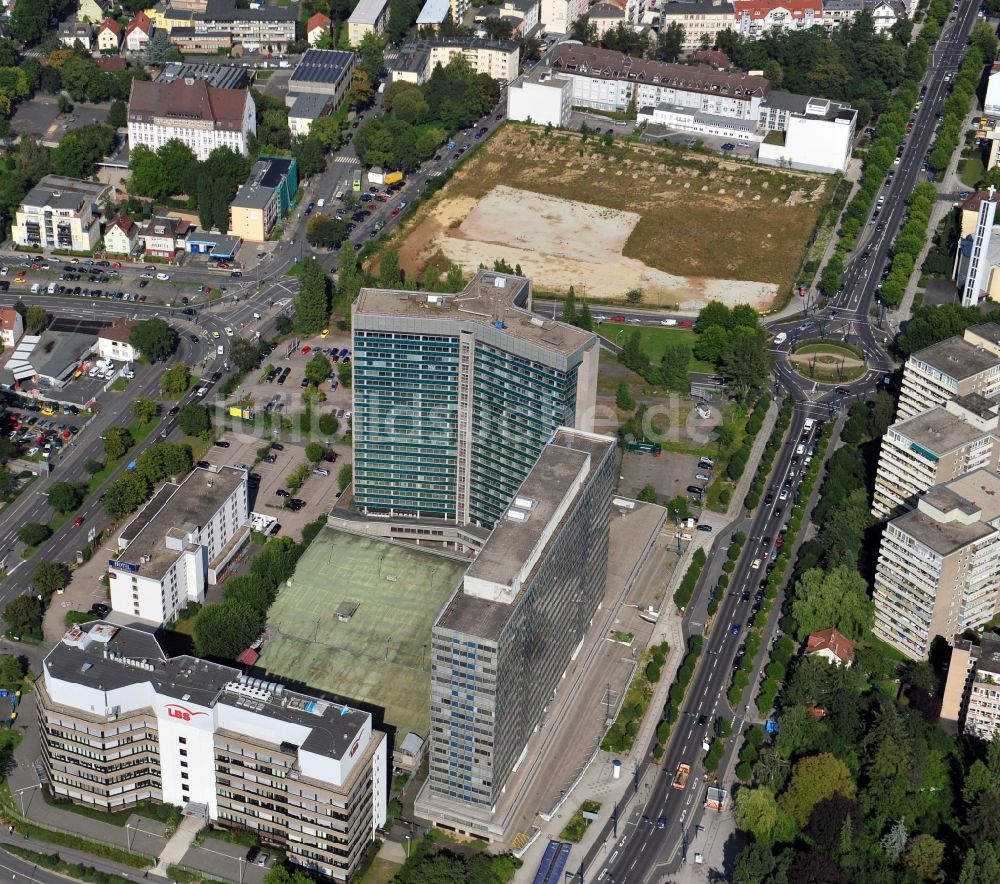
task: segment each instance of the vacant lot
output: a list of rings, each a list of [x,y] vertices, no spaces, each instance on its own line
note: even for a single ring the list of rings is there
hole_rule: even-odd
[[[547,133],[536,127],[507,125],[457,172],[452,180],[407,222],[395,238],[403,269],[420,275],[429,264],[458,263],[467,272],[501,258],[533,278],[541,291],[564,292],[571,284],[588,299],[621,299],[630,288],[642,288],[647,303],[695,309],[710,298],[767,308],[780,288],[789,284],[800,263],[805,243],[827,193],[828,177],[753,166],[668,148],[617,141],[610,149],[573,133]]]
[[[609,322],[602,322],[595,325],[595,330],[604,337],[623,346],[628,335],[635,330],[639,331],[643,350],[647,354],[654,365],[659,365],[668,346],[682,344],[692,351],[695,341],[695,334],[693,330],[652,326],[633,325]],[[689,371],[712,373],[716,370],[712,364],[696,358],[692,355],[689,361]]]

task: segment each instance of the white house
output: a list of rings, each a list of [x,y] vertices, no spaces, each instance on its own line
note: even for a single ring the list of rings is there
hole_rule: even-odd
[[[122,317],[99,331],[97,337],[97,346],[99,355],[103,358],[126,363],[134,362],[140,354],[131,344],[131,335],[138,324],[138,320]]]
[[[23,320],[20,313],[13,308],[8,307],[0,309],[0,342],[5,347],[15,347],[23,335],[24,329]]]
[[[307,40],[310,46],[316,46],[320,39],[325,35],[330,34],[331,20],[327,15],[318,12],[309,18],[306,31],[307,36]]]
[[[507,93],[507,115],[510,120],[562,127],[568,125],[572,108],[573,88],[570,80],[542,67],[537,67],[531,73],[509,85]]]
[[[152,21],[144,12],[139,11],[130,21],[126,29],[125,46],[127,51],[137,53],[145,51],[152,33],[153,27]]]
[[[96,33],[96,45],[98,50],[102,52],[116,52],[120,51],[122,40],[122,28],[114,19],[108,18],[101,24]]]
[[[126,256],[131,254],[137,246],[139,237],[139,226],[126,215],[120,215],[106,227],[104,234],[104,242],[105,250],[108,254]]]
[[[61,43],[68,48],[74,48],[78,42],[88,51],[92,48],[94,31],[93,27],[88,23],[74,21],[70,21],[63,24],[59,30],[59,38]]]
[[[835,628],[830,628],[813,633],[809,636],[804,654],[808,657],[817,656],[835,665],[850,667],[854,660],[855,651],[854,644]]]
[[[573,22],[587,11],[587,0],[541,0],[539,14],[540,23],[544,31],[567,34]]]

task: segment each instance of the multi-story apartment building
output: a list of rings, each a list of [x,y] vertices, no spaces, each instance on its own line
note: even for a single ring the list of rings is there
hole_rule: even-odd
[[[284,52],[295,39],[295,29],[298,12],[296,6],[261,5],[257,8],[238,8],[234,0],[208,0],[206,12],[193,14],[195,32],[203,33],[222,32],[231,35],[233,44],[242,46],[245,50],[267,52]]]
[[[989,342],[997,338],[993,331],[1000,332],[1000,326],[991,323],[967,329],[964,337],[952,337],[910,355],[905,364],[897,410],[897,420],[905,420],[962,394],[979,393],[990,399],[1000,392],[1000,350]]]
[[[584,638],[605,591],[611,501],[617,473],[614,439],[560,428],[542,452],[432,630],[429,777],[418,799],[418,814],[450,827],[494,839],[504,837],[492,813],[576,648]]]
[[[560,34],[568,34],[573,23],[588,10],[588,0],[540,0],[539,21],[543,30]],[[456,3],[460,3],[464,6],[467,0],[452,0],[454,17],[454,7]],[[453,20],[461,22],[461,17]]]
[[[687,51],[693,51],[701,46],[704,39],[714,44],[719,33],[728,30],[736,30],[737,26],[734,7],[730,0],[696,0],[689,2],[682,0],[665,0],[660,7],[661,31],[673,24],[680,24],[684,29],[684,41],[681,47]]]
[[[250,537],[247,470],[226,466],[206,469],[196,468],[179,483],[166,482],[134,519],[121,530],[118,544],[120,551],[108,566],[112,609],[145,621],[160,624],[171,621],[191,602],[204,602],[206,585],[216,583],[218,576]]]
[[[752,39],[758,38],[772,31],[805,30],[823,24],[824,13],[822,0],[733,0],[735,11],[736,29],[740,35]]]
[[[27,193],[16,212],[12,229],[12,240],[21,246],[91,252],[101,238],[100,219],[100,203],[111,190],[108,185],[51,175],[47,175]]]
[[[367,713],[242,675],[238,669],[187,656],[167,657],[155,637],[146,631],[98,622],[73,627],[45,658],[36,686],[41,738],[41,758],[52,794],[103,811],[119,811],[149,800],[182,807],[185,813],[224,827],[248,830],[284,851],[292,862],[331,879],[345,881],[353,875],[386,815],[387,741]]]
[[[230,232],[248,242],[264,243],[279,219],[287,213],[298,187],[297,166],[295,158],[264,157],[254,164],[249,181],[239,188],[230,207]]]
[[[248,153],[247,135],[256,132],[255,104],[248,90],[215,88],[203,80],[189,77],[168,82],[133,81],[128,105],[128,134],[131,147],[142,144],[154,151],[171,139],[177,139],[190,147],[200,161],[205,161],[215,148],[225,146],[243,155]]]
[[[348,33],[350,44],[357,48],[365,36],[370,33],[380,38],[385,30],[389,17],[389,5],[388,0],[360,0],[348,19]]]
[[[977,643],[956,635],[952,649],[940,716],[943,721],[950,721],[958,725],[962,733],[977,737],[987,742],[992,741],[1000,728],[1000,638],[994,633],[986,632]]]
[[[460,293],[439,295],[363,288],[353,307],[354,375],[353,387],[354,503],[363,513],[385,517],[437,518],[461,525],[471,523],[491,527],[502,515],[556,428],[592,429],[599,353],[596,336],[575,327],[535,317],[530,311],[531,285],[528,279],[480,270]]]
[[[981,469],[931,488],[918,500],[916,508],[888,523],[882,537],[874,586],[875,634],[912,659],[925,659],[935,636],[950,638],[966,629],[979,627],[991,620],[1000,608],[1000,478],[994,469]]]
[[[997,402],[974,393],[961,396],[891,426],[883,437],[873,496],[872,513],[879,520],[890,518],[914,507],[919,496],[932,487],[978,469],[996,469],[1000,458],[1000,419]]]
[[[429,41],[427,44],[429,55],[425,76],[429,76],[438,64],[445,66],[457,55],[463,56],[476,74],[483,73],[496,80],[512,81],[518,76],[519,66],[519,47],[516,42],[472,37],[456,37]]]

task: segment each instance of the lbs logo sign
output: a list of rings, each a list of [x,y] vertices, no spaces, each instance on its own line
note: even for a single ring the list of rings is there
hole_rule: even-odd
[[[168,717],[179,719],[185,721],[191,721],[194,717],[207,715],[207,713],[202,711],[192,711],[183,706],[176,704],[170,704],[165,707]]]

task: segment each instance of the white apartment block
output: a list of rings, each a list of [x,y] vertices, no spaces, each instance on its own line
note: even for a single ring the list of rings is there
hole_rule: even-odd
[[[210,0],[204,13],[195,13],[194,18],[194,28],[196,33],[210,34],[214,33],[231,34],[233,45],[238,45],[249,51],[284,52],[295,39],[295,30],[298,11],[297,5],[283,7],[276,5],[261,5],[259,9],[237,9],[234,0]]]
[[[977,628],[990,621],[1000,608],[1000,478],[993,470],[980,470],[929,489],[918,501],[917,508],[889,522],[882,537],[874,586],[875,620],[874,633],[913,660],[926,659],[932,641],[937,635],[949,638],[969,628]]]
[[[996,470],[1000,453],[998,404],[978,394],[967,394],[892,425],[883,436],[872,504],[872,514],[880,521],[914,508],[919,496],[932,487],[979,469]]]
[[[729,0],[695,0],[689,3],[682,0],[665,0],[660,9],[661,31],[673,24],[680,24],[684,29],[684,41],[681,47],[687,51],[697,50],[705,38],[713,45],[719,33],[728,30],[736,30],[736,22],[734,6]]]
[[[469,63],[473,71],[478,74],[486,74],[495,80],[511,82],[519,75],[519,46],[515,41],[493,40],[482,38],[444,38],[428,42],[429,57],[426,72],[428,78],[438,64],[445,66],[457,55],[462,55]]]
[[[218,576],[249,537],[248,479],[246,470],[227,466],[208,469],[195,468],[180,484],[166,482],[134,520],[120,532],[118,554],[107,565],[113,611],[159,625],[172,621],[189,602],[204,602],[206,585],[216,583]]]
[[[812,27],[824,24],[824,12],[822,0],[734,0],[736,29],[741,36],[752,39],[758,38],[772,31],[807,30]]]
[[[568,34],[571,24],[586,12],[588,5],[587,0],[540,0],[539,19],[543,31],[561,34]]]
[[[225,146],[243,155],[248,153],[247,134],[256,132],[255,106],[249,90],[216,88],[201,80],[187,78],[169,82],[133,81],[128,108],[128,135],[131,148],[141,143],[154,151],[171,139],[178,139],[190,147],[198,160],[205,161],[215,148]]]
[[[967,329],[964,337],[952,337],[910,355],[905,365],[898,405],[897,420],[905,420],[960,395],[977,392],[989,399],[1000,393],[1000,327],[995,322]]]
[[[12,227],[12,240],[20,246],[89,252],[93,251],[101,237],[100,222],[100,203],[111,190],[109,185],[52,175],[44,176],[25,196],[17,210]]]
[[[351,46],[358,47],[365,36],[370,33],[380,38],[385,30],[389,17],[389,0],[360,0],[348,19],[348,35]]]
[[[208,823],[251,831],[286,854],[290,861],[325,878],[341,882],[352,878],[386,816],[388,775],[387,740],[368,713],[243,675],[238,669],[187,656],[167,657],[152,633],[97,621],[73,627],[45,658],[36,688],[46,786],[57,797],[103,811],[121,811],[146,800],[176,806]]]
[[[552,72],[541,67],[536,67],[530,74],[510,84],[507,90],[507,117],[513,120],[530,121],[536,124],[560,127],[568,124],[572,108],[572,83],[564,77],[554,76]]]
[[[1000,730],[1000,638],[994,633],[986,632],[977,643],[956,635],[950,659],[941,712],[941,720],[957,723],[962,733],[990,742]]]

